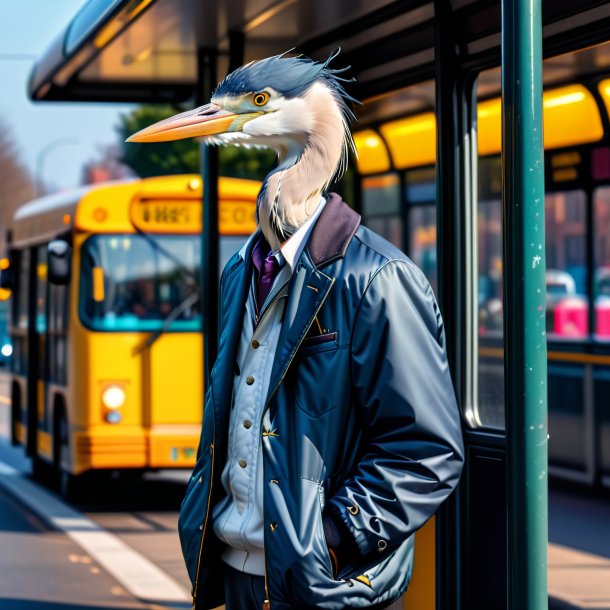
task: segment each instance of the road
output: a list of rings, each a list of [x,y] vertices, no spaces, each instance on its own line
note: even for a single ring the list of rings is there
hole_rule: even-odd
[[[133,610],[159,610],[163,608],[190,608],[190,587],[180,551],[177,532],[178,509],[189,472],[165,472],[129,480],[113,479],[96,486],[85,502],[69,506],[52,490],[35,483],[29,476],[29,461],[24,458],[22,450],[11,446],[9,440],[9,404],[6,377],[0,372],[0,610]]]

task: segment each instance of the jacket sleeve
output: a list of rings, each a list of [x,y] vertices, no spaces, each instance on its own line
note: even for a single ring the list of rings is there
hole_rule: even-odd
[[[356,405],[360,410],[365,432],[359,460],[338,491],[329,501],[327,510],[349,536],[349,546],[356,546],[361,555],[389,553],[424,524],[457,485],[463,464],[463,445],[459,413],[446,357],[442,320],[432,291],[422,272],[409,261],[397,260],[386,263],[371,279],[360,303],[351,338],[352,380]]]

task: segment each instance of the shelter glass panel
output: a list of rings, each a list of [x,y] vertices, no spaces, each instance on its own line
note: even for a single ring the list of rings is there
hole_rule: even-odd
[[[399,248],[404,250],[403,229],[403,220],[401,212],[402,207],[399,176],[395,173],[391,173],[380,176],[362,179],[363,216],[366,225],[387,239]]]
[[[437,260],[436,241],[436,207],[432,205],[412,207],[409,211],[409,256],[418,267],[423,271],[431,285],[435,294],[438,294]]]
[[[594,278],[595,338],[600,341],[610,342],[610,187],[605,187],[595,190],[593,203],[594,219],[593,223],[594,231]]]
[[[414,262],[424,272],[436,295],[438,291],[437,256],[436,243],[436,196],[435,167],[429,168],[417,169],[406,172],[404,178],[404,194],[407,205],[408,245],[407,253]]]
[[[582,340],[589,335],[589,301],[587,293],[586,236],[586,196],[583,190],[546,193],[545,200],[546,263],[546,316],[547,336],[549,340]]]
[[[501,163],[500,156],[480,157],[478,168],[478,192],[479,196],[476,219],[477,253],[476,271],[477,275],[477,315],[478,343],[476,377],[477,381],[472,414],[474,425],[502,429],[504,425],[504,376],[503,355],[504,343],[503,320],[503,257],[501,182]]]

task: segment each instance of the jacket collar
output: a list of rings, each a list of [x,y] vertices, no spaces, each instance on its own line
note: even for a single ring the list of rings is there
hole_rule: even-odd
[[[339,258],[343,257],[352,238],[359,227],[361,218],[359,214],[349,207],[337,193],[328,193],[327,202],[318,219],[306,247],[309,252],[312,261],[316,267],[321,267]]]
[[[360,215],[347,205],[337,193],[330,193],[326,195],[327,201],[315,223],[306,246],[313,264],[317,267],[323,266],[335,260],[344,256],[348,245],[359,226],[361,219]],[[245,261],[250,261],[252,250],[261,230],[257,230],[246,242],[237,254]]]

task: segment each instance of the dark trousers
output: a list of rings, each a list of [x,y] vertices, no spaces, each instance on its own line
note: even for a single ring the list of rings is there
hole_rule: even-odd
[[[238,571],[223,563],[225,576],[224,580],[225,600],[225,610],[262,610],[265,597],[264,586],[264,577],[252,575]],[[387,610],[402,610],[403,606],[403,597],[387,607]]]
[[[238,571],[224,563],[224,574],[225,606],[226,610],[262,610],[265,597],[264,582],[264,576],[257,576]]]

